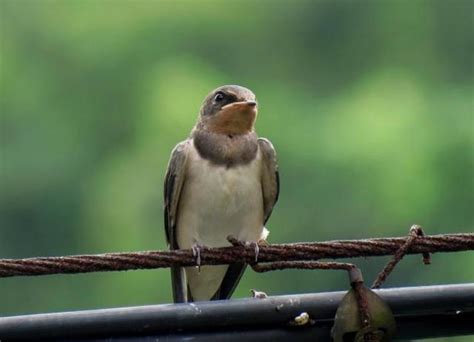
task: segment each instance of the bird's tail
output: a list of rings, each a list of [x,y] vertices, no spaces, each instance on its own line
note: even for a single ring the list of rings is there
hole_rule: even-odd
[[[175,303],[179,303],[188,302],[186,280],[185,271],[183,267],[171,267],[171,281],[172,285],[173,299]]]

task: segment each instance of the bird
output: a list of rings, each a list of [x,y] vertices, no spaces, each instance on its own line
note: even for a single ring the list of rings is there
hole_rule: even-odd
[[[174,303],[229,299],[234,291],[246,267],[246,263],[236,263],[228,265],[200,266],[200,250],[204,247],[221,247],[230,245],[228,238],[232,237],[241,242],[254,244],[257,253],[259,243],[265,242],[269,232],[265,227],[279,196],[279,174],[275,149],[270,141],[257,135],[255,125],[258,109],[258,104],[254,93],[245,87],[234,85],[224,85],[210,92],[205,98],[201,106],[197,121],[188,138],[177,144],[172,151],[165,176],[164,189],[164,218],[166,238],[170,249],[192,249],[195,256],[197,266],[171,268],[171,279]]]

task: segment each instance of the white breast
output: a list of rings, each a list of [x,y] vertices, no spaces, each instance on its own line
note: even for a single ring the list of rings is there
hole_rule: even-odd
[[[261,238],[263,230],[263,200],[261,184],[261,156],[259,150],[256,158],[250,164],[227,168],[223,166],[217,166],[201,158],[191,143],[188,159],[185,182],[181,193],[177,221],[177,241],[180,248],[185,249],[191,248],[194,243],[210,247],[228,246],[227,236],[232,235],[240,240],[257,242]],[[224,276],[227,266],[214,266],[210,267],[202,267],[199,274],[195,268],[187,268],[187,276],[191,291],[195,300],[208,299],[215,293]]]

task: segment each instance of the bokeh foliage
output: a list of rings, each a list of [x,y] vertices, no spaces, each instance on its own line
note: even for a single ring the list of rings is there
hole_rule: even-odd
[[[162,222],[162,182],[170,151],[192,128],[202,99],[212,88],[229,83],[247,86],[256,92],[260,107],[257,129],[260,135],[271,139],[278,151],[281,174],[281,198],[270,221],[270,243],[405,235],[412,223],[420,223],[429,234],[474,231],[473,18],[473,1],[228,1],[61,1],[1,0],[0,5],[1,70],[1,151],[0,198],[1,202],[0,257],[9,258],[166,248]],[[168,270],[116,273],[0,279],[0,315],[170,302]],[[346,274],[327,271],[286,271],[260,275],[248,270],[234,297],[248,296],[250,287],[276,294],[347,289]],[[432,267],[423,267],[419,257],[407,257],[389,280],[387,286],[465,282],[474,280],[473,254],[434,255]],[[367,279],[372,279],[387,259],[359,260]]]

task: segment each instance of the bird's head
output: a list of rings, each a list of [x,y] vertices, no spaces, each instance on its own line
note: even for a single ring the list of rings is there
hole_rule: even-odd
[[[255,95],[249,89],[235,85],[226,85],[218,88],[213,91],[205,98],[200,111],[199,123],[207,129],[215,133],[221,134],[232,135],[246,134],[253,131],[255,121],[257,113],[257,103]]]

